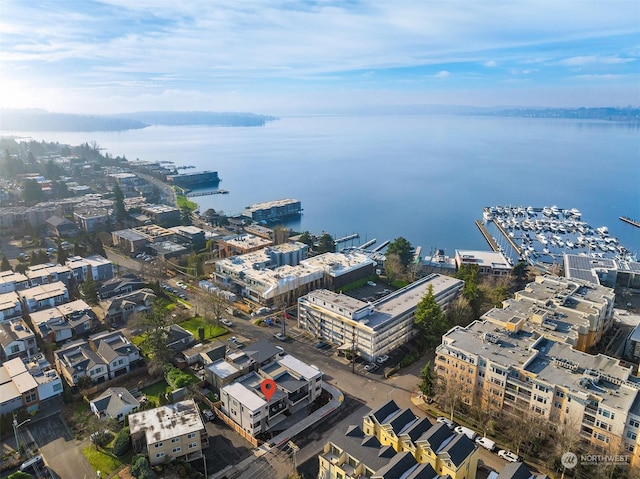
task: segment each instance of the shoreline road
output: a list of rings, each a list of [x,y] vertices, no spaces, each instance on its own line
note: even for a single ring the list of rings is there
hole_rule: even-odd
[[[149,175],[137,173],[137,175],[152,184],[158,187],[160,191],[162,202],[173,206],[177,206],[177,201],[176,194],[173,188],[167,184],[160,180]]]

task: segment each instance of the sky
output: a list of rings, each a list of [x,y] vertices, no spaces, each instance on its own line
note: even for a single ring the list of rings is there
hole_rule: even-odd
[[[101,114],[156,110],[244,111],[267,114],[318,113],[413,105],[515,106],[558,107],[640,106],[640,0],[449,0],[445,1],[379,0],[224,0],[1,0],[0,9],[0,105],[6,108],[40,108],[57,112]]]

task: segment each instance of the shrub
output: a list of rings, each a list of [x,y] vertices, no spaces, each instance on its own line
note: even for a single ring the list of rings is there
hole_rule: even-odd
[[[130,437],[130,427],[124,427],[117,433],[116,437],[112,446],[112,450],[115,455],[120,457],[126,454],[129,450],[131,446]]]
[[[155,479],[156,475],[149,465],[146,457],[142,456],[138,456],[133,464],[131,468],[131,474],[138,479]]]

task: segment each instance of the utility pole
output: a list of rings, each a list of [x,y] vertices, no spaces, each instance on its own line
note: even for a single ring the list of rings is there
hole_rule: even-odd
[[[19,455],[20,453],[20,448],[18,436],[18,428],[28,422],[32,419],[27,419],[21,423],[19,425],[16,417],[14,413],[13,420],[13,427],[16,444],[16,450],[17,448]]]

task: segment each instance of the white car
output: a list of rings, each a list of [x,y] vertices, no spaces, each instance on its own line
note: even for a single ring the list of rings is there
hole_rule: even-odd
[[[372,281],[368,281],[367,284],[368,285],[372,287],[375,287],[376,285],[376,283]]]
[[[467,436],[470,440],[475,440],[476,436],[477,438],[477,433],[469,428],[462,426],[458,426],[453,430],[458,434],[463,434]]]
[[[509,462],[517,462],[520,460],[518,456],[514,453],[508,450],[501,450],[498,452],[498,456],[504,459]]]
[[[495,448],[495,442],[490,439],[486,437],[479,437],[475,439],[475,443],[485,448],[490,451],[493,451]]]
[[[454,429],[455,425],[455,423],[451,420],[445,417],[441,416],[439,417],[438,417],[436,421],[439,423],[442,423],[446,425],[450,429]]]
[[[229,343],[230,342],[237,343],[237,338],[235,336],[231,336],[233,337],[228,338]]]
[[[387,355],[382,355],[376,359],[376,361],[378,364],[382,364],[389,360],[389,356]]]
[[[230,320],[224,318],[219,321],[226,326],[230,327],[234,325],[233,324]]]

